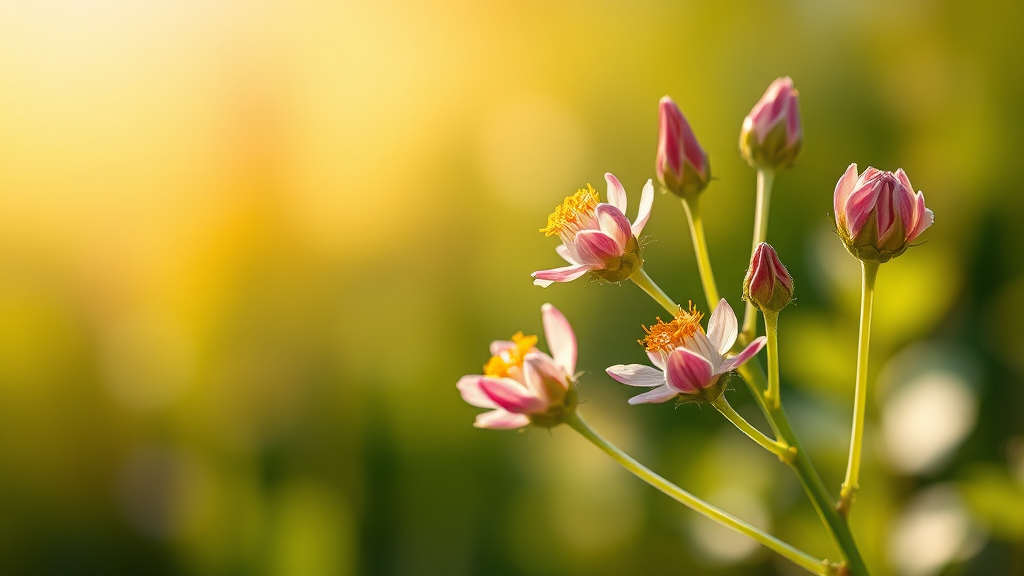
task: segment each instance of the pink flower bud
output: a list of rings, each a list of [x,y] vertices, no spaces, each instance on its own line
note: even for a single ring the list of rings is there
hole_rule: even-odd
[[[656,160],[656,173],[660,183],[667,189],[680,196],[693,196],[701,192],[707,185],[710,179],[710,168],[707,156],[699,144],[690,126],[677,106],[669,97],[665,96],[659,102],[659,139]]]
[[[773,247],[762,241],[755,250],[743,284],[743,293],[746,299],[751,302],[763,312],[779,312],[793,299],[793,279],[779,259]]]
[[[744,120],[740,137],[740,151],[745,160],[754,168],[774,170],[781,170],[791,167],[801,152],[803,140],[803,135],[798,106],[798,92],[794,88],[791,78],[786,77],[775,80]]]
[[[915,193],[907,175],[901,168],[896,173],[869,168],[858,177],[857,164],[851,164],[835,186],[834,203],[837,231],[849,251],[857,258],[866,261],[883,263],[902,254],[917,237],[934,222],[933,212],[926,207],[923,193],[919,191]]]

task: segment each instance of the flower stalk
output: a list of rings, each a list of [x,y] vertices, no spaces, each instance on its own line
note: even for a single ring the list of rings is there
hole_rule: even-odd
[[[642,289],[660,305],[672,314],[674,314],[682,308],[672,300],[651,278],[642,267],[629,278]]]
[[[879,264],[868,260],[862,260],[862,290],[857,364],[853,420],[847,472],[841,488],[839,503],[836,507],[842,515],[848,516],[859,487],[859,471],[861,459],[866,404],[868,359],[871,321],[875,283]]]
[[[795,453],[785,442],[772,440],[748,422],[733,409],[723,394],[711,404],[742,432],[765,449],[779,457],[784,462],[790,463]]]
[[[766,335],[768,340],[767,346],[768,366],[768,385],[765,395],[766,404],[773,410],[779,410],[781,406],[780,379],[779,374],[778,343],[778,312],[764,311]]]
[[[714,311],[720,299],[719,294],[712,269],[706,241],[702,218],[699,211],[699,196],[684,197],[682,202],[690,225],[691,236],[696,255],[699,274],[710,311]]]
[[[775,173],[771,169],[757,169],[757,182],[754,230],[751,256],[762,242],[766,242],[770,202]],[[756,336],[757,320],[757,311],[753,302],[747,300],[741,332],[741,337],[746,341],[750,341]]]
[[[822,576],[837,576],[840,567],[826,560],[820,560],[804,552],[696,497],[647,468],[601,436],[584,421],[577,411],[564,420],[571,427],[621,465],[625,469],[676,501],[720,524],[754,540],[779,554],[810,573]]]

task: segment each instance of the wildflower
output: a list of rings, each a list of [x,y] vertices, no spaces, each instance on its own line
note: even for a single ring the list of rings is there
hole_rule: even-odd
[[[798,106],[798,92],[794,88],[792,78],[784,77],[775,80],[744,120],[739,143],[742,156],[754,168],[780,170],[792,166],[801,152],[803,140],[803,135]]]
[[[863,261],[883,263],[903,253],[909,246],[934,220],[933,212],[926,207],[922,191],[915,193],[907,175],[901,168],[894,173],[870,167],[858,177],[857,164],[851,164],[837,184],[834,195],[834,203],[837,231],[849,252]]]
[[[653,202],[653,183],[649,180],[643,189],[637,219],[631,225],[624,214],[627,204],[625,190],[613,174],[606,173],[608,203],[599,203],[598,193],[589,185],[566,198],[549,217],[547,227],[540,230],[548,236],[558,235],[564,243],[555,250],[569,265],[563,267],[533,272],[534,284],[545,287],[554,282],[568,282],[589,273],[599,279],[615,282],[627,279],[642,266],[641,250],[637,238],[649,218]]]
[[[645,346],[648,356],[656,368],[640,364],[610,366],[606,371],[615,380],[628,385],[654,389],[629,399],[629,404],[650,403],[661,403],[678,396],[680,401],[686,403],[714,402],[723,393],[725,383],[721,375],[733,370],[754,356],[766,343],[765,337],[757,338],[738,354],[730,357],[725,356],[738,338],[738,325],[735,313],[723,298],[709,320],[707,334],[701,326],[702,314],[691,305],[689,310],[680,310],[670,322],[657,321],[655,325],[644,328],[647,335],[639,342]]]
[[[656,173],[660,183],[667,189],[682,197],[693,196],[701,192],[707,185],[710,179],[710,167],[708,157],[699,144],[691,128],[679,108],[669,97],[665,96],[659,101],[659,136],[656,160]]]
[[[751,302],[763,312],[778,312],[786,306],[793,298],[793,280],[787,269],[781,262],[772,246],[762,241],[755,250],[743,284],[743,293],[746,299]]]
[[[463,399],[471,405],[492,410],[478,415],[474,425],[479,428],[505,429],[518,428],[531,423],[545,427],[552,427],[561,423],[576,407],[576,393],[572,386],[577,356],[577,344],[573,330],[562,313],[550,304],[543,304],[542,317],[546,339],[551,356],[536,349],[537,337],[517,333],[508,341],[493,341],[490,347],[491,357],[484,367],[484,374],[462,376],[456,385]]]

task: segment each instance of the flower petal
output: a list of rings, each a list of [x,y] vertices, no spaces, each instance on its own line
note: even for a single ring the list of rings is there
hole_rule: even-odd
[[[557,268],[537,271],[531,274],[534,279],[534,284],[539,286],[546,287],[555,282],[568,282],[576,279],[583,275],[595,267],[588,265],[578,264]]]
[[[485,376],[477,375],[469,375],[461,377],[456,385],[464,401],[473,406],[484,408],[497,408],[498,406],[483,391],[479,385],[480,380]]]
[[[625,250],[626,246],[632,235],[630,224],[625,215],[616,207],[610,204],[600,203],[595,209],[595,214],[598,220],[600,230],[610,237],[616,242],[617,248],[617,253],[622,254]]]
[[[633,397],[628,400],[629,404],[634,405],[642,403],[662,403],[671,399],[678,395],[678,392],[665,385]]]
[[[551,304],[545,303],[542,307],[542,319],[547,345],[552,357],[557,365],[564,369],[565,375],[572,376],[575,372],[578,351],[576,338],[571,326],[563,314]]]
[[[724,355],[734,344],[738,335],[738,322],[735,313],[723,297],[715,309],[710,318],[708,324],[707,337],[716,348],[720,354]]]
[[[714,373],[714,368],[710,361],[706,358],[685,348],[678,348],[669,354],[665,375],[668,385],[682,393],[697,393],[711,383]]]
[[[478,385],[489,398],[499,407],[513,413],[531,413],[543,410],[546,403],[543,399],[536,396],[517,382],[507,378],[500,379],[484,377],[480,380]],[[527,380],[532,369],[526,369]],[[524,369],[528,366],[524,364]]]
[[[765,346],[767,341],[765,336],[761,336],[752,341],[745,349],[738,354],[725,360],[716,372],[721,374],[735,369],[747,361],[755,355]]]
[[[608,202],[617,208],[623,213],[627,210],[627,198],[624,188],[617,178],[612,173],[606,173],[605,177],[607,184],[607,194]]]
[[[613,238],[598,230],[584,230],[576,235],[574,242],[582,263],[591,265],[597,268],[603,268],[605,260],[622,256],[622,250]]]
[[[652,210],[654,195],[653,181],[649,179],[643,188],[638,213],[636,219],[631,227],[632,235],[639,238],[639,236],[646,224],[651,214]]]
[[[648,351],[647,354],[653,365],[662,370],[665,370],[666,364],[666,354],[660,351]]]
[[[631,386],[642,387],[652,387],[664,385],[666,384],[664,372],[646,365],[638,364],[634,364],[624,365],[620,364],[606,368],[606,373],[618,382]]]
[[[555,249],[557,254],[565,260],[571,265],[577,265],[579,264],[573,257],[568,247],[563,244],[559,244]]]
[[[529,417],[523,414],[514,414],[501,409],[478,414],[473,427],[491,429],[512,429],[522,427],[530,423]]]
[[[834,195],[834,214],[838,226],[842,227],[846,221],[846,205],[850,194],[853,190],[858,180],[856,162],[849,166],[847,170],[837,183]]]

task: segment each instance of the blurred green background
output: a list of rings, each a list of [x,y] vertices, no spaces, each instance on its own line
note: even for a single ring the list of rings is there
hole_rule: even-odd
[[[567,428],[515,432],[477,431],[453,384],[484,365],[490,340],[540,331],[540,304],[554,302],[574,324],[580,344],[582,411],[601,432],[668,478],[818,556],[836,557],[793,475],[706,408],[626,405],[632,392],[603,375],[607,364],[643,361],[641,325],[664,313],[635,286],[578,282],[532,287],[529,272],[558,265],[554,240],[536,232],[562,198],[611,170],[627,187],[633,218],[643,182],[653,177],[658,98],[673,96],[709,154],[716,179],[702,201],[718,284],[737,312],[752,223],[754,174],[736,154],[739,124],[773,78],[792,75],[799,90],[807,144],[799,166],[776,179],[769,238],[796,279],[798,302],[781,315],[781,357],[786,403],[826,482],[836,493],[844,471],[852,401],[860,270],[831,231],[832,188],[849,163],[907,172],[937,216],[922,245],[882,268],[873,334],[865,466],[852,525],[875,575],[1024,575],[1024,254],[1021,242],[1024,75],[1021,2],[385,2],[148,2],[51,0],[0,3],[0,573],[15,575],[447,575],[796,574],[794,567],[674,503],[620,469]],[[705,308],[681,205],[659,194],[647,230],[646,269],[675,299]],[[737,380],[729,397],[741,412],[759,421],[745,389]]]

